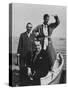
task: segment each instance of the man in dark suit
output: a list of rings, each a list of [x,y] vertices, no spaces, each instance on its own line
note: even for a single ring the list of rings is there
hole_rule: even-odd
[[[32,28],[32,24],[31,23],[27,23],[26,28],[27,29],[26,32],[22,33],[20,36],[18,47],[17,53],[21,54],[20,55],[20,59],[24,58],[26,55],[26,54],[28,51],[32,51],[32,42],[30,36]],[[21,64],[24,65],[25,65],[25,61],[23,59]]]
[[[56,53],[54,48],[53,47],[51,37],[53,30],[58,26],[60,22],[58,16],[57,15],[53,16],[55,20],[55,22],[50,24],[48,24],[49,20],[49,18],[50,18],[48,14],[45,14],[43,17],[43,24],[39,25],[33,30],[32,34],[33,38],[38,37],[36,36],[41,36],[43,38],[40,39],[41,43],[42,45],[43,43],[43,48],[45,51],[47,45],[48,47],[48,49],[49,55],[51,59],[52,64],[54,64],[54,62],[56,58]]]
[[[50,58],[48,54],[48,49],[47,48],[49,47],[46,47],[46,50],[42,49],[42,47],[40,41],[36,40],[35,39],[36,50],[34,51],[32,56],[31,57],[31,52],[27,53],[26,61],[27,59],[26,63],[27,61],[27,67],[31,68],[30,74],[30,78],[31,82],[30,85],[40,85],[41,83],[40,82],[40,78],[46,76],[49,70],[51,70],[51,65],[52,67],[51,63],[52,64],[50,60]]]
[[[24,83],[25,79],[26,81],[27,73],[26,63],[25,59],[27,52],[30,52],[28,51],[32,52],[32,42],[30,36],[32,28],[32,24],[31,23],[27,23],[26,27],[27,31],[21,34],[20,36],[18,48],[17,53],[20,54],[20,61],[19,59],[20,65],[20,77],[21,85],[25,85],[25,81]]]

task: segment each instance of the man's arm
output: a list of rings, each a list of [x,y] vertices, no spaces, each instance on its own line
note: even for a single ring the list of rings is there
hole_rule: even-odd
[[[56,28],[60,23],[58,16],[56,15],[55,17],[54,15],[55,23],[51,23],[49,26],[51,29],[52,30]]]
[[[19,39],[18,50],[17,48],[17,53],[21,54],[23,52],[22,48],[23,42],[22,38],[22,34],[21,34]]]

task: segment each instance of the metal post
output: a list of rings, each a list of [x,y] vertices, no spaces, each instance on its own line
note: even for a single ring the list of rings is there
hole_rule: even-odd
[[[20,65],[19,61],[20,59],[20,54],[17,54],[17,65]]]

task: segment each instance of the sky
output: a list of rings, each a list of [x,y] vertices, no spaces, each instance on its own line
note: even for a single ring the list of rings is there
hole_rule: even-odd
[[[45,14],[49,14],[50,15],[50,19],[49,23],[54,22],[54,19],[52,15],[58,15],[58,16],[60,20],[60,25],[56,28],[52,34],[53,39],[55,37],[64,37],[65,39],[66,33],[66,7],[64,6],[58,6],[46,5],[42,5],[34,4],[36,5],[32,4],[28,4],[16,3],[14,5],[13,3],[12,10],[12,36],[15,37],[19,37],[21,33],[25,32],[26,30],[26,25],[29,21],[30,22],[33,24],[33,28],[34,28],[38,25],[43,23],[43,15]]]

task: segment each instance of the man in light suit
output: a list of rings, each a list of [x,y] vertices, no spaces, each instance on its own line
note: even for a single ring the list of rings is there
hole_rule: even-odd
[[[43,49],[45,50],[47,45],[48,49],[49,55],[50,56],[52,64],[53,65],[56,58],[56,53],[54,48],[53,47],[51,37],[52,34],[54,29],[58,26],[60,22],[58,16],[56,15],[54,16],[55,22],[50,24],[48,24],[49,20],[49,18],[50,18],[48,14],[45,14],[43,17],[43,24],[39,25],[35,28],[34,29],[32,33],[33,38],[39,37],[40,36],[41,37],[40,42],[41,40],[41,44],[43,44]]]

